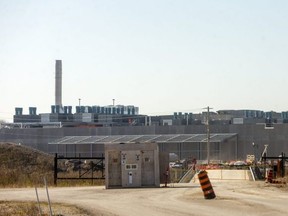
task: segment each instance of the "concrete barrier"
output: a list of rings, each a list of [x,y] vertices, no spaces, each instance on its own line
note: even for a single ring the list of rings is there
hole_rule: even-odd
[[[206,170],[210,180],[252,180],[250,175],[249,174],[250,171],[248,170],[228,170],[220,169],[217,169],[213,170]],[[199,181],[197,175],[195,175],[191,182]]]

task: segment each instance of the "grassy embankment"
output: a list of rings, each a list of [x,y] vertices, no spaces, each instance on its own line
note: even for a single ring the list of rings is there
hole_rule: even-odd
[[[37,188],[44,187],[44,176],[46,179],[49,187],[53,186],[54,156],[20,145],[9,143],[0,143],[0,188],[38,187]],[[35,202],[20,202],[0,201],[0,215],[13,216],[27,215],[31,216],[35,215],[39,215],[38,205],[36,201],[36,193],[35,196]],[[63,204],[55,203],[54,204],[52,199],[52,207],[54,215],[89,215],[86,211],[77,207]],[[92,181],[83,180],[79,181],[59,181],[57,186],[76,186],[91,185]],[[42,216],[49,215],[49,210],[47,203],[41,202],[40,204],[42,212]],[[78,172],[71,172],[66,175],[75,177]],[[103,184],[103,181],[94,181],[94,185]]]

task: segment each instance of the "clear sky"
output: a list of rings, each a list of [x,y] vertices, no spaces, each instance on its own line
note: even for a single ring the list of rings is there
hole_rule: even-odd
[[[74,111],[80,97],[82,105],[110,105],[113,98],[117,104],[138,106],[141,114],[155,115],[170,114],[174,112],[203,112],[202,108],[209,105],[214,111],[222,109],[259,109],[265,111],[288,111],[287,91],[288,85],[288,0],[282,0],[155,0],[6,0],[0,0],[0,119],[12,121],[15,107],[23,107],[23,112],[27,114],[29,105],[37,107],[37,113],[50,113],[50,106],[55,103],[55,59],[61,59],[63,68],[63,82],[62,99],[63,105],[72,105]]]

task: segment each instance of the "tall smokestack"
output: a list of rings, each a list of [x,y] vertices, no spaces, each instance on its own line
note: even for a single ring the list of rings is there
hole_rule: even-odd
[[[56,68],[55,72],[56,70],[55,77],[55,103],[56,107],[58,104],[61,109],[62,107],[62,60],[56,60],[56,65],[55,70]]]

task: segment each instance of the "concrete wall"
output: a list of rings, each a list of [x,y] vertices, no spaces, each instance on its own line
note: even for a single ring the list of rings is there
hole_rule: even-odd
[[[281,154],[281,152],[288,153],[288,124],[279,124],[274,125],[274,129],[265,129],[264,124],[260,125],[230,125],[228,133],[238,133],[238,154],[241,159],[245,158],[247,154],[254,154],[255,151],[258,160],[261,154],[264,149],[264,145],[268,143],[268,156],[277,156]],[[253,148],[252,143],[254,142],[256,147]]]
[[[249,170],[230,170],[218,169],[216,170],[206,170],[207,172],[207,176],[208,176],[210,180],[252,180],[252,178],[251,174]],[[199,175],[195,175],[191,181],[192,182],[199,181],[198,176]]]
[[[111,135],[155,134],[169,134],[206,133],[206,127],[202,125],[188,126],[144,126],[114,127],[92,128],[57,128],[35,129],[31,128],[27,129],[6,129],[4,128],[0,129],[0,142],[12,142],[19,143],[33,147],[46,152],[55,152],[57,148],[53,145],[48,146],[48,142],[67,136]],[[275,156],[279,155],[283,152],[288,153],[288,124],[275,124],[273,129],[265,129],[263,124],[259,125],[246,124],[242,125],[211,125],[210,128],[211,133],[238,133],[238,159],[245,159],[247,154],[252,154],[256,153],[256,157],[259,158],[264,148],[265,143],[269,145],[268,150],[268,156]],[[253,141],[256,144],[254,149],[252,145]]]

